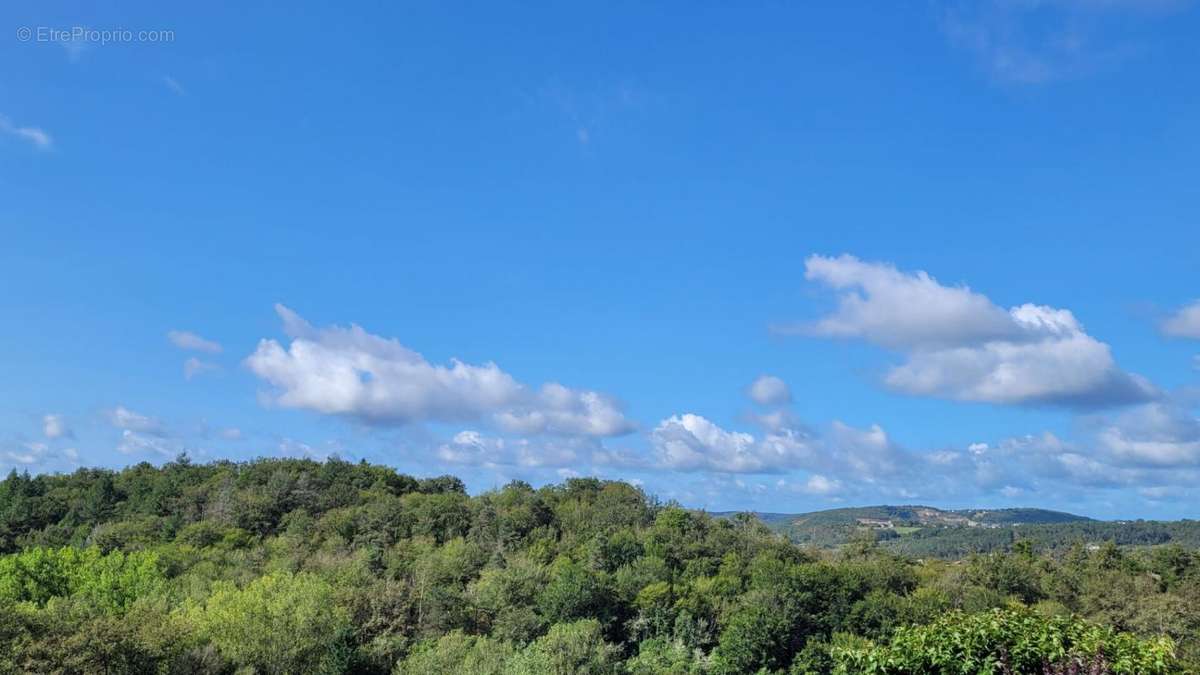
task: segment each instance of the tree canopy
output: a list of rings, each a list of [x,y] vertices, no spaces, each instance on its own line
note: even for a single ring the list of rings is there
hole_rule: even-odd
[[[1041,547],[1035,540],[1018,540],[997,551],[954,560],[914,559],[882,547],[865,531],[834,551],[799,547],[749,515],[721,518],[659,502],[627,483],[584,478],[536,489],[521,481],[472,497],[456,477],[418,479],[372,464],[288,459],[194,464],[183,458],[160,467],[141,464],[119,471],[86,468],[68,475],[11,474],[0,483],[0,620],[0,673],[411,673],[524,674],[928,673],[1185,673],[1200,668],[1200,555],[1182,545]]]

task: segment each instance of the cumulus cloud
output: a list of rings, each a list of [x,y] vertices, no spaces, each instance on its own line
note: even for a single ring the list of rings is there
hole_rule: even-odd
[[[786,408],[778,408],[762,414],[752,413],[748,416],[748,420],[768,432],[779,432],[787,430],[800,430],[804,428],[802,423],[792,411]]]
[[[925,272],[906,273],[889,264],[865,262],[847,254],[836,258],[813,256],[806,261],[806,278],[838,292],[838,307],[826,317],[794,329],[815,336],[862,339],[904,354],[908,360],[885,373],[884,383],[897,391],[918,395],[1003,404],[1047,404],[1081,407],[1095,407],[1151,400],[1159,394],[1144,378],[1119,370],[1108,346],[1089,335],[1069,310],[1026,304],[1006,310],[965,286],[945,286]]]
[[[356,325],[316,329],[288,307],[277,305],[276,310],[291,341],[287,348],[274,339],[262,339],[254,353],[245,360],[246,367],[272,387],[266,398],[276,405],[353,418],[372,425],[401,425],[421,421],[454,422],[485,421],[507,431],[529,434],[543,433],[597,437],[622,435],[635,429],[615,399],[599,392],[569,388],[553,382],[534,389],[520,382],[491,362],[476,366],[454,359],[447,365],[434,364],[398,341],[374,335]]]
[[[1181,308],[1162,322],[1161,327],[1162,332],[1170,337],[1200,339],[1200,300],[1197,300]]]
[[[748,389],[748,394],[753,401],[763,406],[778,405],[790,403],[792,399],[792,394],[787,384],[781,379],[775,376],[767,375],[761,375],[752,382]]]
[[[195,333],[188,331],[170,330],[167,335],[170,342],[175,346],[184,350],[196,351],[213,354],[222,352],[223,348],[219,343],[204,338]]]
[[[38,149],[49,149],[53,144],[53,139],[49,134],[40,128],[29,126],[18,126],[6,117],[0,115],[0,132],[7,134],[22,140],[31,144]]]
[[[975,442],[959,448],[909,449],[899,446],[880,425],[857,427],[835,420],[818,433],[799,426],[793,418],[762,425],[761,433],[728,430],[697,414],[681,414],[664,419],[650,434],[651,458],[645,468],[715,474],[786,474],[775,484],[780,490],[827,498],[963,500],[1014,499],[1050,494],[1059,499],[1066,493],[1083,494],[1099,490],[1148,489],[1162,493],[1161,486],[1183,487],[1200,480],[1200,421],[1180,403],[1157,401],[1130,408],[1108,418],[1086,418],[1077,438],[1069,440],[1050,432],[1005,438],[992,442]]]
[[[581,437],[509,438],[490,436],[474,430],[465,430],[456,434],[451,441],[441,444],[436,451],[438,458],[449,463],[490,467],[516,466],[529,468],[577,466],[584,462],[606,462],[606,456],[596,440]]]
[[[45,414],[42,419],[44,436],[49,439],[68,438],[73,437],[73,432],[69,427],[64,416],[59,414]]]
[[[689,470],[712,470],[728,472],[753,472],[779,470],[787,465],[786,459],[762,453],[752,434],[727,431],[703,417],[690,413],[670,417],[662,421],[651,433],[651,441],[658,454],[661,464],[672,469]]]
[[[796,470],[817,471],[864,483],[871,483],[897,471],[902,462],[899,449],[878,425],[861,429],[835,421],[824,434],[817,434],[793,422],[764,426],[764,433],[757,436],[751,433],[727,430],[699,415],[688,413],[663,419],[650,434],[654,467],[684,471],[711,471],[727,473],[782,473]]]
[[[818,337],[859,338],[894,349],[971,344],[1019,336],[1019,330],[1009,314],[986,298],[965,286],[951,287],[943,285],[923,271],[907,274],[888,264],[864,262],[853,256],[828,257],[813,255],[806,260],[805,278],[840,292],[837,310],[802,329]]]
[[[1038,494],[1057,494],[1060,490],[1135,489],[1166,495],[1178,491],[1165,488],[1192,486],[1200,479],[1200,421],[1181,404],[1169,401],[1156,401],[1131,408],[1109,418],[1095,419],[1084,425],[1076,439],[1065,439],[1051,432],[1006,438],[994,443],[973,443],[965,450],[947,450],[911,454],[905,462],[919,468],[925,485],[943,485],[945,490],[993,492],[1003,496]],[[912,476],[900,474],[905,481],[912,480]]]

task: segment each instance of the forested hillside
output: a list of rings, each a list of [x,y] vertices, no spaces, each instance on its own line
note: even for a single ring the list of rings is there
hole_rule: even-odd
[[[1110,541],[1126,547],[1176,544],[1189,549],[1200,549],[1200,521],[1099,521],[1068,513],[1038,509],[976,509],[947,511],[925,506],[874,506],[835,509],[799,514],[758,514],[762,521],[797,544],[822,548],[839,548],[854,538],[865,528],[873,530],[881,545],[889,550],[918,558],[933,557],[956,559],[974,554],[1007,551],[1018,541],[1029,541],[1042,551],[1061,551],[1076,545],[1097,546]]]
[[[1200,555],[1174,545],[1127,551],[1111,544],[1046,552],[1021,539],[1004,552],[957,561],[915,560],[882,548],[873,537],[859,535],[836,552],[797,547],[750,515],[718,518],[657,502],[630,484],[581,478],[537,489],[520,482],[473,497],[455,477],[414,480],[387,467],[338,461],[276,460],[195,465],[182,458],[158,468],[144,463],[121,471],[81,470],[69,475],[8,475],[0,490],[0,673],[467,673],[482,674],[655,673],[1184,673],[1200,666]]]

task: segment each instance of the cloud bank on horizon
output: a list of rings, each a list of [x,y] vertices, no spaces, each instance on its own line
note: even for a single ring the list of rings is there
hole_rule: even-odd
[[[924,271],[907,272],[887,263],[814,255],[805,260],[805,279],[831,295],[832,309],[812,320],[772,328],[792,339],[862,341],[897,359],[876,382],[892,395],[946,399],[963,405],[1062,410],[1076,417],[1078,433],[1071,439],[1033,428],[1026,435],[973,442],[967,447],[904,448],[878,423],[859,428],[837,419],[803,421],[794,409],[793,387],[778,376],[759,373],[743,389],[751,408],[740,414],[746,428],[725,428],[706,415],[729,412],[681,410],[653,423],[638,422],[614,394],[552,382],[527,385],[495,363],[432,362],[396,339],[373,334],[359,325],[316,327],[282,303],[274,307],[287,342],[265,337],[241,363],[260,383],[259,400],[268,416],[273,409],[291,409],[338,421],[368,437],[419,428],[424,436],[401,443],[396,451],[433,471],[471,469],[509,476],[534,475],[551,479],[586,474],[698,480],[714,489],[797,496],[827,502],[999,499],[1034,500],[1051,493],[1130,489],[1149,501],[1189,495],[1200,480],[1200,424],[1188,395],[1167,392],[1117,365],[1109,346],[1087,332],[1070,310],[1028,303],[1005,309],[966,285],[945,285]],[[118,404],[106,411],[107,422],[120,433],[116,449],[128,458],[164,461],[184,451],[204,459],[222,455],[205,447],[247,440],[237,428],[181,431],[157,418]],[[62,413],[46,413],[42,419],[42,439],[6,451],[0,459],[14,466],[61,469],[81,464],[73,426]],[[1159,325],[1164,335],[1194,340],[1196,303],[1178,309]],[[320,448],[283,436],[270,441],[280,456],[326,457],[347,449],[339,446]],[[172,330],[168,339],[179,349],[219,357],[224,347],[192,332]]]

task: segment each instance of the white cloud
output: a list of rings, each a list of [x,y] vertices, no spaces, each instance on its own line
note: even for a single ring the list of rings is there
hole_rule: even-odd
[[[828,337],[859,338],[887,347],[897,349],[946,345],[976,344],[990,340],[1010,338],[1020,335],[1009,314],[986,298],[964,286],[946,287],[923,271],[913,274],[903,273],[890,264],[864,262],[848,254],[835,258],[813,255],[806,260],[805,278],[840,292],[838,310],[807,327],[811,334]]]
[[[183,368],[185,379],[190,380],[199,375],[208,372],[214,372],[220,370],[219,366],[213,363],[207,362],[195,357],[189,357],[184,363]]]
[[[651,441],[658,454],[660,463],[668,468],[684,470],[710,470],[734,472],[777,470],[781,467],[759,454],[754,437],[748,433],[728,432],[703,417],[689,413],[670,417],[662,421],[651,433]]]
[[[356,418],[369,424],[394,425],[427,421],[488,421],[505,430],[529,434],[544,433],[591,436],[611,436],[627,433],[634,428],[614,399],[596,391],[572,389],[552,382],[533,390],[493,364],[473,365],[453,359],[449,365],[435,365],[397,341],[371,334],[356,325],[315,329],[289,308],[277,304],[276,309],[292,342],[287,348],[273,339],[263,339],[245,362],[250,370],[274,388],[267,398],[276,405]]]
[[[20,467],[24,470],[45,473],[56,471],[70,470],[79,465],[79,454],[74,448],[67,448],[59,450],[44,442],[32,441],[33,442],[6,443],[0,444],[0,466]]]
[[[840,493],[843,489],[843,485],[841,481],[836,479],[832,479],[820,474],[814,474],[810,476],[801,489],[805,492],[810,494],[822,496],[831,496]]]
[[[176,440],[167,438],[148,432],[140,432],[127,428],[122,430],[121,438],[116,449],[123,454],[143,456],[148,455],[166,457],[173,457],[184,451],[183,445]]]
[[[755,379],[748,389],[748,394],[752,400],[763,406],[787,404],[792,401],[792,394],[787,384],[778,377],[764,374]]]
[[[1166,319],[1161,325],[1163,333],[1172,337],[1200,339],[1200,300],[1197,300],[1183,307]]]
[[[1110,419],[1098,420],[1076,440],[1065,440],[1050,432],[1004,439],[995,444],[975,443],[965,452],[950,452],[914,454],[909,461],[926,468],[921,471],[927,481],[940,481],[950,489],[994,491],[1003,495],[1017,488],[1028,494],[1051,493],[1064,489],[1094,490],[1099,489],[1149,488],[1166,485],[1188,486],[1200,479],[1200,421],[1177,403],[1154,402],[1129,409]]]
[[[779,408],[762,414],[752,413],[748,415],[748,420],[768,432],[781,432],[787,430],[802,430],[803,426],[801,422],[793,412],[786,408]]]
[[[3,457],[8,463],[26,466],[31,466],[37,464],[41,464],[46,458],[50,452],[50,447],[43,443],[34,442],[23,444],[20,450],[8,450],[3,453]]]
[[[219,430],[218,435],[225,440],[240,440],[244,437],[243,432],[239,429],[234,427],[230,427]]]
[[[1171,403],[1159,402],[1140,406],[1124,412],[1102,427],[1097,436],[1101,449],[1108,453],[1114,463],[1141,466],[1173,467],[1186,466],[1200,467],[1200,421],[1180,405]]]
[[[548,432],[572,435],[597,436],[610,436],[623,434],[633,430],[633,424],[626,418],[615,400],[598,392],[573,390],[556,383],[547,383],[530,399],[509,409],[494,413],[493,418],[504,430],[528,435]]]
[[[1119,370],[1107,345],[1088,335],[1070,311],[1029,304],[1005,310],[965,286],[946,287],[924,272],[905,273],[888,264],[863,262],[847,254],[837,258],[813,256],[806,261],[806,277],[839,292],[837,310],[801,329],[810,334],[829,337],[860,338],[907,355],[907,361],[887,372],[883,380],[889,387],[906,393],[962,400],[1006,404],[1052,404],[1085,407],[1148,401],[1158,394],[1144,378]]]
[[[19,126],[13,123],[6,117],[0,115],[0,131],[30,143],[39,149],[49,149],[53,144],[53,138],[41,128],[29,126]]]
[[[109,412],[109,418],[113,426],[126,431],[157,436],[163,436],[165,432],[163,426],[157,419],[134,412],[122,406],[118,406]]]
[[[584,438],[557,437],[534,439],[492,437],[470,429],[456,434],[451,441],[440,445],[435,452],[440,460],[456,464],[493,467],[508,466],[533,467],[564,467],[579,466],[582,462],[595,461],[605,462],[605,455],[596,440]]]
[[[780,425],[761,435],[727,430],[697,415],[679,415],[666,419],[650,434],[654,460],[643,468],[707,472],[711,483],[730,473],[803,473],[799,483],[786,474],[775,483],[781,490],[829,498],[871,500],[949,500],[1026,499],[1062,501],[1073,498],[1095,499],[1099,491],[1137,489],[1185,500],[1191,486],[1200,482],[1200,421],[1181,403],[1155,402],[1131,408],[1109,419],[1089,419],[1073,441],[1049,432],[971,443],[964,447],[910,451],[898,445],[878,424],[860,429],[834,420],[820,435]]]
[[[654,454],[653,467],[685,471],[713,471],[729,473],[777,473],[799,468],[824,466],[823,449],[819,441],[803,429],[779,426],[756,438],[753,434],[726,430],[700,415],[685,413],[662,420],[650,434],[649,438]]]
[[[73,437],[73,433],[67,424],[65,417],[59,414],[47,414],[43,416],[43,433],[45,437],[49,439],[68,438]]]
[[[195,333],[188,331],[172,330],[167,333],[168,339],[172,344],[181,349],[214,354],[222,352],[222,347],[219,343],[204,338]]]
[[[834,420],[827,441],[828,452],[833,466],[862,480],[873,482],[884,476],[895,474],[902,468],[904,461],[900,450],[893,442],[883,428],[876,424],[863,430]]]

